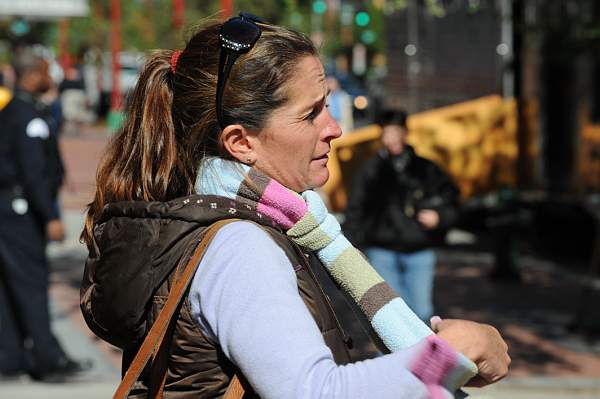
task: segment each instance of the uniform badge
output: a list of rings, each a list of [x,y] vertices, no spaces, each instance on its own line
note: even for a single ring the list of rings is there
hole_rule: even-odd
[[[34,118],[27,124],[26,128],[26,132],[27,136],[33,138],[38,137],[42,139],[47,139],[49,135],[49,128],[47,124],[43,119],[39,118]]]
[[[28,209],[28,201],[22,198],[15,198],[17,199],[13,199],[11,204],[14,212],[19,215],[23,215],[27,213]]]

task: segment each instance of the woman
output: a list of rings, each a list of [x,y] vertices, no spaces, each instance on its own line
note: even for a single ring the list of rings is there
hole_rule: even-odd
[[[161,51],[148,60],[135,90],[123,130],[112,142],[98,171],[96,196],[88,211],[83,237],[90,251],[81,291],[82,310],[90,328],[102,338],[124,349],[123,366],[126,370],[163,303],[177,264],[187,258],[208,225],[220,219],[239,218],[219,231],[201,261],[171,335],[164,397],[221,397],[235,371],[242,374],[261,398],[411,398],[444,397],[475,373],[479,366],[479,385],[504,377],[509,361],[504,343],[494,328],[465,321],[436,321],[437,336],[418,320],[341,235],[339,227],[311,189],[324,184],[328,178],[327,159],[331,141],[342,133],[327,111],[325,76],[315,48],[307,36],[242,15],[222,24],[212,24],[195,33],[182,52]],[[149,370],[139,380],[136,394],[157,388]]]

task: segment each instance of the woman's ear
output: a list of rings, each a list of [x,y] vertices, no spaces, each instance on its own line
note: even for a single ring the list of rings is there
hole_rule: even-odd
[[[221,142],[224,149],[233,157],[242,163],[253,164],[256,159],[253,146],[253,137],[255,134],[251,132],[241,125],[228,125],[223,130],[221,137]]]

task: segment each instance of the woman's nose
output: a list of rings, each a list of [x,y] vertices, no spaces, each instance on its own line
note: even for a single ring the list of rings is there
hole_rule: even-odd
[[[342,135],[342,131],[340,126],[337,121],[333,118],[331,114],[328,112],[328,114],[329,120],[325,129],[326,133],[326,138],[333,139],[338,138]]]

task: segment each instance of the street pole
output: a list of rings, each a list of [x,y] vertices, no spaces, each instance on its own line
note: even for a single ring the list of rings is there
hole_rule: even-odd
[[[173,25],[175,29],[180,29],[183,25],[184,21],[185,1],[186,0],[172,0],[173,14]]]
[[[310,37],[317,47],[320,47],[322,44],[324,39],[323,32],[323,14],[318,13],[312,10],[310,15],[311,27],[311,32]]]
[[[513,22],[513,0],[502,0],[501,5],[501,43],[497,50],[498,54],[502,57],[504,66],[502,79],[503,95],[506,98],[511,98],[515,96],[514,55],[514,50],[513,39],[514,35]]]
[[[533,138],[533,133],[528,118],[531,118],[527,112],[529,107],[533,104],[532,95],[532,86],[534,83],[526,79],[531,76],[531,73],[526,73],[526,69],[529,70],[533,67],[532,61],[532,57],[530,49],[531,43],[525,44],[526,34],[525,29],[525,13],[527,5],[522,0],[512,0],[512,45],[513,87],[517,110],[517,142],[518,146],[517,167],[517,187],[520,189],[525,189],[531,186],[539,177],[534,174],[538,170],[537,162],[530,150]]]
[[[221,0],[221,6],[223,18],[225,20],[231,17],[233,13],[233,0]]]
[[[120,64],[119,55],[121,47],[121,32],[120,25],[121,21],[120,0],[111,0],[110,7],[110,17],[111,67],[111,79],[112,83],[111,94],[111,105],[107,120],[108,127],[111,132],[115,132],[120,128],[123,121],[122,98],[120,87]]]
[[[67,18],[60,20],[59,25],[59,55],[60,64],[62,68],[65,73],[70,66],[70,58],[68,46],[68,40],[69,22]]]
[[[407,15],[407,41],[408,43],[405,48],[405,53],[408,57],[406,65],[407,65],[408,90],[409,94],[408,104],[408,108],[409,113],[413,113],[417,111],[419,107],[418,93],[419,94],[418,84],[420,68],[419,57],[419,5],[417,0],[410,0],[408,4]]]

